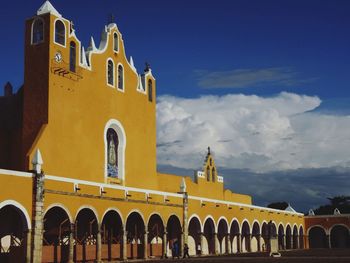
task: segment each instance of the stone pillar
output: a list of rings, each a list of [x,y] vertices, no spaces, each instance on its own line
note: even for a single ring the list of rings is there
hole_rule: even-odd
[[[237,237],[237,243],[238,241],[237,246],[237,252],[242,252],[242,239],[241,234],[238,234]]]
[[[179,242],[179,251],[180,257],[183,257],[184,253],[184,251],[183,246],[184,248],[185,235],[183,231],[181,233],[181,242]]]
[[[282,234],[281,241],[281,243],[282,249],[286,249],[286,238],[284,234]]]
[[[293,236],[293,241],[295,239],[296,240],[296,244],[294,244],[296,249],[299,249],[299,236],[297,235],[295,236]]]
[[[186,191],[186,186],[183,178],[183,183],[181,183],[185,186],[182,186],[183,194],[183,216],[182,235],[182,242],[180,250],[181,252],[181,256],[185,255],[184,254],[184,245],[187,244],[188,244],[188,195]]]
[[[122,244],[122,258],[123,260],[127,260],[127,233],[126,226],[123,226]]]
[[[304,249],[309,249],[309,242],[308,235],[304,235],[303,237],[304,243]]]
[[[260,252],[261,252],[261,235],[259,234],[256,235],[257,243],[257,251]]]
[[[163,257],[165,258],[169,257],[167,255],[167,233],[168,232],[164,231],[163,236],[163,241],[162,245],[163,249],[162,247],[163,251]],[[164,229],[166,229],[166,226],[164,226]]]
[[[289,236],[290,244],[290,249],[293,249],[294,244],[293,243],[293,235],[291,235]]]
[[[143,242],[144,248],[144,253],[143,258],[146,259],[148,258],[148,252],[147,254],[148,250],[147,252],[148,248],[148,231],[147,227],[145,227],[144,238]]]
[[[331,243],[331,238],[330,234],[327,234],[326,236],[327,238],[328,248],[332,248]]]
[[[68,261],[69,263],[73,263],[74,261],[74,237],[75,229],[75,225],[76,224],[72,223],[70,225],[69,243],[69,256]]]
[[[251,243],[252,235],[250,234],[249,233],[246,237],[246,238],[248,242],[247,241],[248,244],[246,248],[248,252],[251,252]]]
[[[214,239],[214,254],[217,255],[219,254],[219,249],[217,241],[217,237],[218,237],[216,232],[215,232],[213,237]]]
[[[225,254],[229,254],[230,252],[230,248],[229,250],[230,244],[229,239],[230,241],[230,235],[227,233],[225,236]]]
[[[200,255],[204,255],[203,251],[204,243],[204,235],[201,231],[201,233],[199,233],[200,237],[200,244],[201,248]]]
[[[32,248],[33,246],[32,261],[34,263],[42,263],[42,257],[43,235],[43,216],[44,208],[43,210],[44,202],[44,174],[40,172],[40,173],[35,172],[34,176],[33,191],[34,195],[33,202],[34,202],[33,209],[34,209],[33,214],[33,227],[34,225],[33,234],[33,241]]]
[[[32,250],[31,247],[32,241],[31,243],[32,239],[32,233],[31,229],[28,229],[27,234],[26,241],[27,239],[26,248],[26,263],[31,263],[31,254]]]
[[[97,261],[98,263],[102,262],[101,259],[102,246],[101,235],[101,227],[98,223],[97,238]]]

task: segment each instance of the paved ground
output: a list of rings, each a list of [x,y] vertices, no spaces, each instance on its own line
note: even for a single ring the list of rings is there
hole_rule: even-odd
[[[350,248],[348,249],[321,249],[309,250],[287,251],[281,252],[282,256],[279,258],[270,258],[267,254],[263,253],[257,254],[243,254],[226,256],[206,257],[198,257],[186,259],[147,260],[147,263],[192,263],[190,262],[198,263],[202,262],[209,263],[222,263],[239,262],[243,262],[266,263],[270,262],[275,263],[301,263],[329,263],[327,262],[334,263],[332,262],[341,263],[350,263]]]

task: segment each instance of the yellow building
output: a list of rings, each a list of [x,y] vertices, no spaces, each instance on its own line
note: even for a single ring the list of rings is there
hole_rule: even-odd
[[[224,178],[219,175],[209,148],[202,170],[195,174],[194,179],[166,174],[157,173],[156,152],[156,80],[149,66],[139,75],[131,57],[127,59],[123,38],[116,24],[112,23],[103,28],[101,43],[97,46],[92,38],[90,46],[85,51],[76,35],[72,23],[61,15],[47,0],[32,18],[26,20],[25,47],[25,68],[24,85],[14,95],[9,84],[5,86],[5,96],[0,98],[0,120],[4,125],[0,127],[0,195],[1,251],[0,260],[7,260],[32,262],[79,261],[95,260],[99,262],[118,259],[172,256],[171,248],[178,245],[181,254],[184,243],[188,243],[190,255],[222,254],[264,250],[269,249],[271,240],[276,240],[280,249],[304,248],[304,216],[290,208],[285,211],[253,206],[251,196],[233,193],[224,188]]]

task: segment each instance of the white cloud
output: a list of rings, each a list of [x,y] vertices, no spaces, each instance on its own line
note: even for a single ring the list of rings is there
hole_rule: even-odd
[[[266,98],[253,95],[249,96],[243,95],[205,96],[194,99],[187,99],[169,96],[160,96],[157,106],[157,117],[158,163],[162,164],[193,169],[199,168],[207,147],[210,146],[215,154],[215,159],[218,166],[229,168],[247,168],[258,172],[302,168],[340,166],[348,166],[350,161],[350,138],[348,134],[350,127],[350,116],[331,116],[308,112],[320,106],[320,98],[283,92],[276,96]]]

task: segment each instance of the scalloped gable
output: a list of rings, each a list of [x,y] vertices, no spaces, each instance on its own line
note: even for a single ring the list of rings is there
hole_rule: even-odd
[[[49,1],[47,1],[38,9],[37,14],[37,15],[48,14],[46,13],[52,14],[58,17],[62,17],[62,16],[53,6]]]

